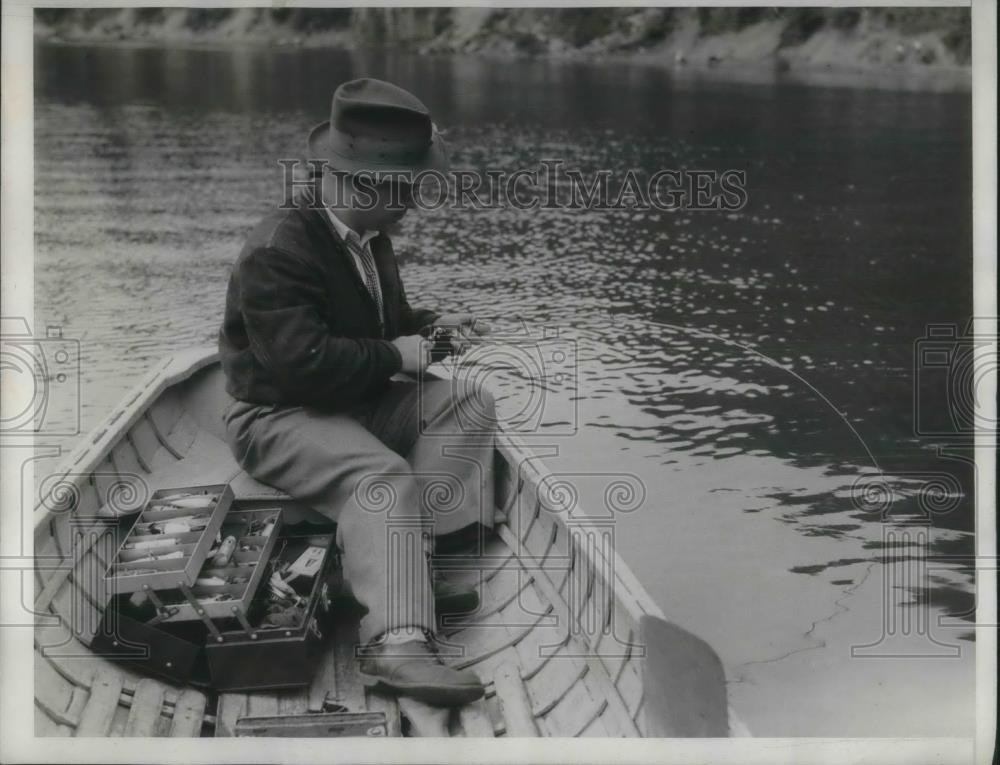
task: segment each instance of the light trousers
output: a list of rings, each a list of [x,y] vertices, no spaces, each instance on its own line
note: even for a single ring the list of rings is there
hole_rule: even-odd
[[[388,389],[373,400],[343,411],[329,412],[307,408],[250,404],[232,399],[224,414],[230,446],[238,462],[253,478],[281,490],[336,521],[345,579],[355,597],[367,611],[360,621],[360,641],[365,644],[389,629],[413,626],[435,631],[435,616],[429,561],[430,539],[478,523],[491,528],[494,509],[494,402],[488,391],[467,380],[391,381]]]

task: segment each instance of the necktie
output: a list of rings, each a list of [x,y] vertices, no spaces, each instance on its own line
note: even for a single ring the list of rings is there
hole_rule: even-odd
[[[365,284],[377,307],[380,327],[384,329],[384,310],[382,297],[378,281],[377,273],[373,257],[369,249],[364,247],[350,237],[344,240],[351,252],[355,254],[361,263]]]

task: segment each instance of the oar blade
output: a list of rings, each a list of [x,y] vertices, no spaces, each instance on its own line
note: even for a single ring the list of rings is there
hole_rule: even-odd
[[[725,737],[729,735],[727,692],[723,666],[715,651],[704,641],[681,627],[656,617],[644,616],[639,623],[646,654],[643,663],[643,676],[647,737]]]

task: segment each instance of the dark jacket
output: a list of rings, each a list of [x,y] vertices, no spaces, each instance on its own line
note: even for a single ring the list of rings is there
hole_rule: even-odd
[[[330,410],[350,406],[378,392],[401,367],[400,353],[388,340],[414,333],[437,319],[436,313],[409,307],[389,238],[381,234],[370,242],[381,285],[386,316],[384,336],[380,330],[376,304],[366,288],[349,253],[323,209],[312,209],[303,203],[291,209],[275,209],[256,226],[243,247],[230,278],[219,348],[229,394],[250,403],[311,406]]]

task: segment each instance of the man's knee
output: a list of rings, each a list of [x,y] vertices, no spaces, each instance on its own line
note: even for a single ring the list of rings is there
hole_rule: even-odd
[[[366,481],[377,480],[384,483],[409,483],[413,481],[412,469],[406,459],[387,448],[385,452],[366,454],[359,457],[354,470],[352,471],[355,483],[360,484]]]

